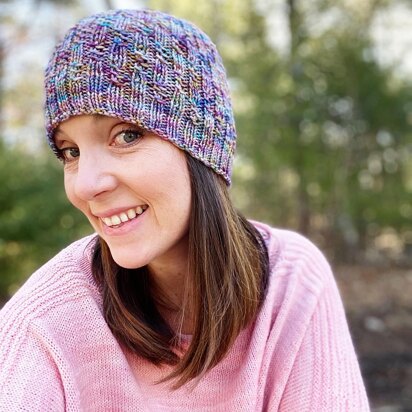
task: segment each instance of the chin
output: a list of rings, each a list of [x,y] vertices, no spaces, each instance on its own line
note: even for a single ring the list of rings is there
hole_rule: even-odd
[[[123,268],[128,269],[135,269],[140,268],[147,265],[149,263],[144,259],[143,259],[137,255],[135,251],[130,251],[132,252],[126,254],[124,250],[118,253],[114,250],[110,249],[112,257],[116,264]]]

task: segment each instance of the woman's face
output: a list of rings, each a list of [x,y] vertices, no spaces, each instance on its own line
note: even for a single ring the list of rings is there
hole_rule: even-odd
[[[55,134],[55,141],[65,159],[64,173],[66,194],[71,203],[85,214],[95,230],[106,242],[116,263],[125,268],[137,268],[146,265],[159,265],[164,267],[174,261],[187,260],[187,238],[191,199],[190,182],[186,160],[184,153],[168,141],[163,140],[156,135],[119,119],[97,115],[81,115],[72,117],[60,124]]]

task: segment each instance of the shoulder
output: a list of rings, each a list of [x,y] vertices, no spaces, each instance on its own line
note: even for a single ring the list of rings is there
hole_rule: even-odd
[[[30,277],[0,311],[0,346],[9,338],[27,331],[36,319],[48,318],[57,308],[66,306],[71,302],[80,300],[85,296],[92,296],[97,300],[99,295],[97,286],[94,282],[91,271],[91,256],[94,243],[95,235],[91,235],[76,241],[64,249],[35,272]]]
[[[321,252],[311,241],[300,235],[290,231],[277,229],[257,223],[255,225],[265,239],[269,253],[271,267],[269,285],[264,302],[255,322],[252,337],[254,346],[259,348],[255,357],[261,356],[262,361],[261,373],[265,377],[268,396],[269,409],[302,410],[342,410],[345,404],[345,410],[369,410],[361,376],[350,336],[340,295],[329,264]]]
[[[0,312],[0,398],[0,404],[17,408],[27,400],[32,401],[43,410],[51,401],[55,405],[65,403],[63,386],[70,387],[75,379],[73,370],[77,373],[90,354],[88,339],[95,341],[96,331],[105,331],[98,288],[94,283],[91,271],[91,258],[96,236],[92,235],[76,241],[64,249],[35,272],[6,304]],[[27,392],[29,385],[32,390]]]
[[[273,355],[280,356],[282,362],[292,362],[296,354],[312,320],[321,307],[326,303],[331,308],[337,308],[341,311],[341,302],[334,277],[329,264],[318,247],[305,237],[292,231],[273,228],[263,224],[253,222],[264,238],[268,249],[270,265],[269,280],[264,301],[257,317],[255,328],[258,332],[259,340],[264,335],[269,359]],[[322,312],[322,320],[328,319]]]
[[[292,231],[274,228],[258,222],[252,222],[260,232],[265,240],[269,256],[269,280],[265,298],[259,316],[265,323],[268,330],[282,330],[282,334],[288,331],[288,336],[293,336],[297,339],[296,334],[303,336],[304,331],[322,301],[326,301],[334,307],[341,306],[341,300],[331,268],[323,254],[315,244],[303,236]],[[292,324],[296,325],[293,332],[283,326]]]
[[[259,222],[252,222],[262,235],[265,241],[268,250],[270,265],[270,284],[277,283],[281,280],[299,284],[299,286],[318,296],[329,283],[334,281],[333,275],[328,261],[318,247],[311,241],[305,237],[293,231],[275,228]]]

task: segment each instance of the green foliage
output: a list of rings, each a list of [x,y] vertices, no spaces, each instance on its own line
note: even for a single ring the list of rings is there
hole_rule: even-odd
[[[269,33],[273,28],[268,25],[267,14],[275,1],[258,2],[254,0],[207,0],[194,5],[190,0],[146,0],[145,6],[163,10],[192,21],[206,31],[218,45],[228,72],[231,85],[239,138],[232,193],[236,203],[247,216],[305,232],[332,255],[343,260],[358,258],[360,253],[374,246],[374,238],[389,229],[403,239],[412,239],[412,168],[410,158],[412,147],[412,82],[396,76],[393,68],[383,68],[378,64],[369,35],[369,28],[375,12],[389,6],[391,2],[385,0],[358,2],[319,0],[283,0],[288,11],[289,49],[281,52],[268,43]],[[33,270],[71,241],[90,231],[85,219],[69,205],[64,193],[61,165],[41,148],[35,155],[28,149],[11,148],[0,141],[0,254],[0,301],[5,299]],[[9,95],[18,102],[22,100],[12,89]],[[28,117],[20,113],[19,121]],[[24,86],[26,100],[28,87]]]
[[[252,178],[242,186],[251,193],[252,204],[247,205],[250,211],[256,210],[254,204],[259,203],[258,213],[263,208],[262,218],[294,226],[299,230],[314,236],[321,235],[325,244],[333,248],[336,257],[346,259],[356,257],[353,253],[373,242],[368,233],[370,227],[392,227],[400,233],[410,230],[410,215],[400,215],[399,205],[410,203],[411,192],[408,188],[405,167],[411,144],[410,118],[408,114],[412,95],[411,84],[396,78],[392,72],[379,66],[372,55],[372,46],[365,27],[358,26],[352,21],[348,27],[335,27],[319,35],[312,34],[307,30],[296,40],[293,33],[290,53],[270,76],[263,76],[254,64],[247,78],[256,78],[267,85],[249,89],[258,112],[270,102],[277,108],[276,102],[282,102],[283,111],[269,113],[265,120],[264,114],[250,111],[239,116],[240,132],[246,131],[247,141],[244,146],[240,139],[239,150],[245,149],[245,156],[251,157],[255,171]],[[283,169],[295,177],[294,191],[285,191],[287,199],[282,199],[276,189],[283,191]],[[268,47],[261,47],[262,58],[267,60]],[[277,174],[268,175],[267,170],[278,170]],[[255,47],[253,61],[259,62]],[[256,149],[256,135],[261,137]],[[281,212],[287,204],[287,212]],[[302,25],[303,15],[298,18]]]
[[[369,33],[369,27],[375,13],[391,4],[386,1],[369,1],[356,8],[351,2],[322,0],[307,2],[300,0],[284,0],[287,10],[290,44],[286,53],[280,53],[269,44],[267,14],[274,2],[266,2],[266,10],[255,1],[228,0],[203,2],[201,14],[193,13],[191,4],[184,0],[173,2],[153,0],[150,5],[192,20],[209,33],[220,49],[231,81],[238,133],[238,158],[235,165],[233,196],[246,215],[282,226],[293,227],[319,241],[333,256],[344,260],[356,258],[368,247],[373,247],[374,236],[390,227],[401,235],[411,230],[411,171],[408,163],[411,147],[411,118],[412,84],[397,77],[392,69],[382,67],[377,63]]]
[[[84,217],[74,210],[67,200],[63,188],[62,167],[56,159],[49,153],[41,155],[31,153],[26,149],[10,148],[0,139],[0,176],[3,183],[0,187],[0,301],[5,300],[32,271],[71,241],[90,231],[89,226]]]

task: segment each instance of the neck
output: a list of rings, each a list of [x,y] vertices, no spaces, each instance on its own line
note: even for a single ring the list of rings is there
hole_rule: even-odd
[[[171,256],[163,257],[152,262],[148,266],[149,272],[153,282],[153,292],[158,303],[158,309],[162,315],[168,322],[174,331],[190,335],[192,331],[191,312],[187,293],[188,287],[188,264],[187,249],[176,253]]]
[[[153,291],[157,304],[157,308],[162,316],[176,333],[185,334],[192,334],[193,330],[193,320],[191,307],[187,292],[188,287],[187,268],[170,272],[166,271],[162,272],[157,271],[155,275],[150,271],[153,282]]]
[[[167,264],[166,265],[160,264],[152,264],[148,267],[154,286],[155,293],[163,303],[171,308],[181,308],[184,302],[184,298],[188,274],[187,265],[187,261],[182,264],[177,264],[173,265]]]

